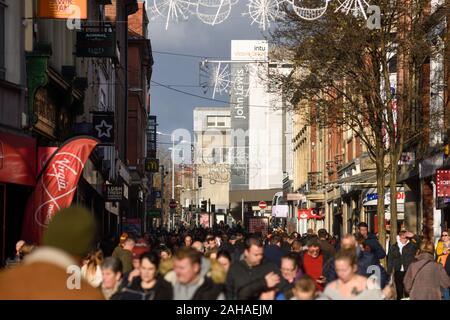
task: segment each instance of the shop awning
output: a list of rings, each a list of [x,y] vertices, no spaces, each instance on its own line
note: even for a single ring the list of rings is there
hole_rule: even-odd
[[[34,186],[36,185],[36,140],[33,138],[21,136],[4,132],[0,132],[0,182],[23,185]]]

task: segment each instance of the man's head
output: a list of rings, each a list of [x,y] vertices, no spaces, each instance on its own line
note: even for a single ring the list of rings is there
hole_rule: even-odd
[[[186,235],[184,239],[184,244],[186,247],[190,247],[192,244],[193,240],[191,236],[190,235]]]
[[[232,235],[231,235],[229,239],[229,243],[232,245],[235,245],[237,241],[237,238],[235,234],[234,234]]]
[[[354,236],[350,234],[347,234],[342,238],[341,243],[341,248],[344,249],[349,250],[353,250],[356,248],[357,244],[356,240]]]
[[[358,229],[359,233],[361,233],[364,238],[367,238],[368,236],[368,227],[367,223],[363,222],[362,222],[358,224]]]
[[[272,245],[276,245],[281,247],[282,237],[278,235],[274,235],[271,239],[270,241]]]
[[[283,278],[284,278],[290,283],[292,283],[295,279],[296,275],[298,271],[298,266],[297,255],[292,253],[282,257],[281,262],[281,268],[280,268]]]
[[[328,236],[328,233],[326,229],[320,229],[318,232],[318,236],[320,240],[326,240]]]
[[[191,247],[198,252],[202,254],[205,252],[205,248],[202,242],[197,240],[193,242]]]
[[[187,284],[191,283],[196,280],[200,273],[201,267],[201,254],[196,250],[192,248],[187,247],[183,247],[178,250],[175,254],[174,267],[174,271],[176,275],[178,281],[183,284]]]
[[[210,250],[211,250],[217,247],[217,245],[216,240],[214,236],[208,236],[206,240],[207,245]]]
[[[314,230],[310,228],[307,230],[307,234],[310,235],[314,235]]]
[[[120,280],[122,276],[122,264],[121,260],[115,257],[107,257],[103,262],[101,267],[102,271],[102,287],[106,289],[113,289]]]
[[[313,258],[315,258],[319,257],[320,253],[320,244],[316,238],[311,238],[313,239],[309,239],[307,243],[307,254]]]
[[[407,232],[404,230],[403,230],[399,232],[399,240],[402,244],[406,244],[408,242],[408,238],[406,236]]]
[[[314,300],[316,297],[316,285],[313,279],[307,275],[303,275],[295,284],[295,286],[293,289],[294,296],[299,300]]]
[[[248,265],[252,267],[258,266],[262,262],[264,249],[263,248],[263,244],[260,239],[254,238],[248,238],[245,243],[244,257]]]
[[[131,238],[127,238],[124,243],[123,248],[125,250],[131,251],[132,252],[135,245],[135,240]]]
[[[294,252],[301,252],[303,247],[301,241],[299,240],[295,240],[292,242],[291,249]]]

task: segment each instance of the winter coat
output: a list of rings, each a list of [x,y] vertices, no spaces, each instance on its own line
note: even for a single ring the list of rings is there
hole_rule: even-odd
[[[275,287],[283,292],[287,285],[287,281],[282,276],[279,269],[276,265],[270,262],[264,261],[259,265],[251,268],[246,262],[243,257],[238,261],[234,262],[230,267],[227,277],[226,284],[226,295],[228,300],[258,300],[261,293],[268,290],[265,279],[265,277],[268,273],[273,272],[279,275],[282,281]]]
[[[444,242],[440,240],[439,240],[437,244],[436,249],[437,262],[441,263],[444,267],[446,261],[449,254],[448,252],[450,249],[450,248],[447,248],[447,254],[445,255],[443,254],[444,248]]]
[[[417,261],[413,262],[409,267],[404,278],[404,287],[406,292],[409,293],[411,300],[441,300],[442,293],[441,292],[441,287],[445,288],[450,287],[450,279],[442,265],[434,261],[433,256],[428,253],[423,253],[416,256]]]
[[[123,271],[124,274],[129,272],[133,269],[132,260],[132,252],[128,250],[126,250],[119,246],[117,246],[114,250],[112,256],[117,258],[122,261]]]
[[[143,289],[141,286],[141,276],[136,277],[125,287],[114,297],[114,300],[173,300],[173,292],[172,285],[168,282],[162,278],[162,276],[158,275],[154,287],[150,289]]]
[[[79,272],[68,272],[70,266],[79,266],[68,254],[58,249],[50,247],[40,247],[26,257],[22,264],[10,269],[0,272],[0,300],[104,300],[103,294],[99,288],[95,288],[82,278],[80,282],[80,287],[77,287],[77,276],[81,276]],[[67,285],[73,283],[73,288]]]
[[[335,252],[336,253],[335,249],[327,240],[323,239],[321,239],[320,241],[319,239],[320,247],[321,251],[325,253],[330,256],[334,256]]]
[[[203,283],[197,290],[192,298],[192,300],[216,300],[223,296],[225,289],[224,285],[214,283],[214,281],[209,277],[204,277],[204,281]]]
[[[268,244],[270,245],[265,246],[264,251],[264,256],[268,262],[272,262],[273,263],[279,268],[281,267],[281,259],[285,254],[284,250],[280,247],[276,245]]]
[[[402,264],[405,273],[412,262],[414,262],[419,243],[419,239],[416,235],[415,238],[409,241],[407,245],[403,247],[401,255],[400,250],[398,243],[396,243],[390,247],[389,252],[387,257],[387,261],[388,273],[391,274],[396,271],[400,271]]]
[[[382,247],[374,233],[369,233],[367,239],[365,239],[365,243],[371,248],[371,251],[378,260],[385,258],[386,254],[385,250]]]
[[[175,275],[172,277],[170,277],[170,282],[174,290],[174,299],[179,300],[223,300],[225,296],[224,293],[225,290],[224,285],[214,283],[214,282],[210,277],[199,274],[198,281],[188,284],[183,284],[179,283]],[[167,274],[166,277],[167,280]]]

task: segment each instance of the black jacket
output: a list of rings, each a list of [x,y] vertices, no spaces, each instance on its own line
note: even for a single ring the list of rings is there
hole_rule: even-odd
[[[265,279],[265,277],[268,273],[273,272],[279,275],[282,281],[275,287],[280,291],[284,291],[287,286],[287,281],[281,276],[279,268],[278,269],[274,263],[264,261],[259,265],[255,267],[249,267],[243,259],[233,263],[231,266],[227,276],[226,285],[226,295],[228,300],[258,300],[261,293],[268,290]]]
[[[416,235],[402,250],[402,254],[400,254],[400,249],[397,242],[391,246],[388,253],[387,262],[387,270],[390,275],[394,271],[400,271],[402,264],[404,268],[404,272],[406,272],[410,264],[414,262],[416,253],[418,249],[420,239]]]
[[[383,248],[379,242],[377,238],[374,233],[369,233],[367,239],[365,239],[365,243],[371,248],[371,251],[377,259],[381,260],[381,259],[385,258],[386,254],[385,250]]]
[[[212,279],[206,276],[203,278],[205,279],[203,284],[197,289],[192,298],[192,300],[217,300],[220,294],[225,292],[225,289],[223,285],[218,284],[214,283]]]
[[[127,286],[122,289],[114,298],[114,300],[173,300],[173,289],[171,284],[158,275],[157,280],[155,285],[152,289],[144,290],[141,286],[141,277],[135,277],[131,283]]]

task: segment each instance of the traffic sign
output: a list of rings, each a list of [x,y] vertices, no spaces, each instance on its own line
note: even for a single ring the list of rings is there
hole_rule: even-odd
[[[260,209],[264,209],[267,208],[267,203],[264,201],[260,201],[259,203],[259,207]]]
[[[177,207],[177,205],[176,201],[172,199],[169,204],[169,207],[173,209]]]

